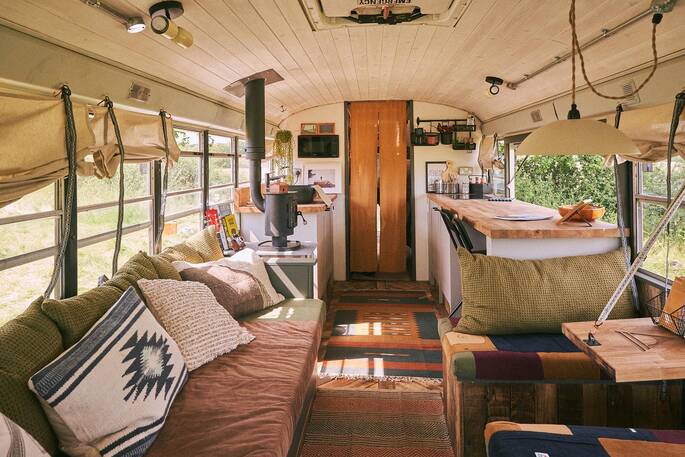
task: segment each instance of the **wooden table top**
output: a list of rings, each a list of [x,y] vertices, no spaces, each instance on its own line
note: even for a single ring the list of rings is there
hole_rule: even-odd
[[[327,207],[324,203],[314,203],[310,204],[298,204],[298,210],[305,214],[310,213],[314,213],[321,212],[325,211]],[[235,212],[238,213],[256,213],[254,214],[261,213],[252,203],[242,206],[235,206]]]
[[[459,218],[469,223],[478,231],[491,238],[517,239],[572,238],[620,238],[620,231],[616,225],[601,221],[592,221],[592,227],[587,227],[583,222],[571,222],[560,225],[555,224],[560,217],[557,211],[552,209],[517,200],[512,202],[491,202],[485,199],[457,200],[441,194],[428,194],[428,198],[440,207],[458,215]],[[553,215],[551,219],[536,221],[510,221],[495,219],[495,216],[502,216],[516,214],[530,214]]]
[[[651,318],[608,320],[594,333],[601,346],[588,346],[584,341],[588,336],[588,332],[594,327],[594,322],[563,323],[562,328],[564,334],[571,342],[588,355],[608,372],[616,382],[631,382],[685,379],[685,338],[676,335],[652,323]],[[638,339],[648,349],[642,350],[634,343],[617,331],[626,331]]]

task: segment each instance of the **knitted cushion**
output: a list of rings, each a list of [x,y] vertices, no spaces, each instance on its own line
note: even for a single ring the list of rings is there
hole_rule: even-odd
[[[142,457],[163,425],[170,407],[187,378],[187,370],[179,348],[146,307],[131,286],[81,340],[30,378],[29,388],[41,398],[43,407],[59,438],[60,448],[72,456],[119,456]]]
[[[49,318],[42,313],[40,308],[42,297],[29,306],[26,311],[0,328],[0,411],[29,433],[52,455],[57,451],[57,440],[38,401],[28,388],[27,382],[32,375],[58,356],[63,350],[62,339],[58,328]]]
[[[50,457],[36,440],[15,423],[4,415],[0,414],[0,455],[14,457]]]
[[[138,279],[157,279],[163,277],[180,280],[180,277],[171,264],[162,259],[149,256],[143,252],[139,252],[123,265],[113,278],[102,285],[77,296],[60,300],[49,299],[44,301],[42,307],[43,311],[56,323],[63,335],[65,347],[69,347],[81,339],[91,327],[119,298],[126,289],[132,286],[137,287]]]
[[[461,269],[463,303],[462,316],[455,330],[462,333],[489,335],[528,333],[560,333],[562,323],[595,320],[613,293],[626,271],[623,253],[619,250],[603,254],[535,260],[520,260],[472,254],[464,249],[459,249],[458,253]],[[626,289],[610,316],[615,319],[636,317],[630,291]]]
[[[218,240],[215,227],[212,224],[205,229],[187,239],[182,243],[166,248],[159,256],[165,260],[170,261],[187,261],[193,263],[199,263],[222,259],[224,255]]]
[[[241,327],[217,301],[208,287],[201,283],[190,281],[158,280],[140,280],[139,284],[149,308],[165,329],[178,344],[190,371],[196,369],[220,355],[231,351],[241,344],[248,344],[254,337]]]

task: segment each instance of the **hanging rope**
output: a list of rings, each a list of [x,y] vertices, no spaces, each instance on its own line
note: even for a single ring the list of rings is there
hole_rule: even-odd
[[[118,211],[115,241],[115,245],[112,262],[112,277],[118,269],[118,259],[121,247],[123,227],[124,211],[125,207],[124,202],[125,194],[124,169],[125,151],[120,131],[119,125],[114,112],[113,103],[108,97],[105,96],[104,103],[108,111],[108,115],[112,122],[119,151],[120,158],[119,169],[119,184]]]
[[[46,299],[51,296],[62,269],[64,259],[69,238],[71,234],[71,217],[74,209],[73,204],[76,182],[76,152],[77,136],[74,119],[72,104],[70,99],[71,91],[67,84],[61,87],[61,97],[64,103],[65,115],[65,143],[68,160],[68,164],[67,187],[65,193],[65,202],[63,214],[63,224],[58,253],[54,261],[53,272],[48,285],[43,295]]]
[[[618,155],[614,155],[614,164],[613,162],[616,194],[617,224],[620,231],[620,236],[621,244],[626,264],[626,268],[630,268],[631,261],[631,257],[625,232],[625,223],[623,209],[623,195],[621,183]],[[636,282],[634,278],[631,279],[631,297],[634,308],[639,311],[639,299]],[[614,127],[618,130],[620,122],[621,114],[623,111],[622,105],[619,104],[616,109]]]
[[[584,79],[591,91],[600,97],[612,100],[620,100],[637,95],[642,88],[648,83],[655,73],[658,63],[658,55],[656,45],[656,35],[657,25],[662,21],[662,14],[658,13],[652,16],[651,48],[652,48],[653,62],[650,72],[644,81],[635,89],[629,94],[625,94],[618,96],[607,95],[600,92],[596,89],[590,81],[587,75],[584,58],[578,39],[576,29],[575,0],[571,0],[571,5],[569,13],[569,22],[571,26],[572,38],[571,48],[572,50],[572,103],[575,104],[575,75],[576,71],[575,56],[576,51],[577,51],[581,66],[581,71]]]
[[[164,174],[162,180],[161,198],[160,200],[159,223],[155,237],[155,252],[159,252],[161,248],[162,235],[165,222],[164,220],[165,216],[165,210],[167,197],[168,181],[169,159],[169,143],[168,132],[166,123],[167,115],[166,111],[160,109],[160,118],[161,118],[165,149],[165,159]]]

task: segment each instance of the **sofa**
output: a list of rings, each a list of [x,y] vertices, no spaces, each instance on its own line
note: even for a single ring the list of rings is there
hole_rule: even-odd
[[[147,454],[153,456],[295,456],[315,391],[317,355],[325,316],[325,303],[315,299],[287,299],[272,307],[241,318],[241,324],[256,337],[254,341],[216,359],[194,371],[171,407],[165,425]],[[212,229],[207,229],[155,256],[138,253],[122,266],[111,280],[78,296],[62,300],[36,300],[20,315],[0,328],[0,411],[28,432],[52,455],[59,455],[58,441],[38,401],[27,385],[29,378],[81,338],[89,329],[116,301],[127,288],[135,285],[139,279],[165,279],[175,276],[169,261],[184,260],[195,263],[217,260],[223,255]]]

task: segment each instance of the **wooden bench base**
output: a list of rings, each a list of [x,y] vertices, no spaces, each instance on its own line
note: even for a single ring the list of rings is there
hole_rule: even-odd
[[[487,457],[483,434],[486,423],[493,421],[511,421],[523,423],[548,423],[557,424],[678,429],[683,427],[683,381],[669,381],[664,392],[660,383],[591,384],[513,383],[494,382],[490,383],[459,382],[453,375],[445,374],[443,383],[445,404],[448,426],[456,457]],[[449,361],[443,360],[444,366],[449,367]]]

